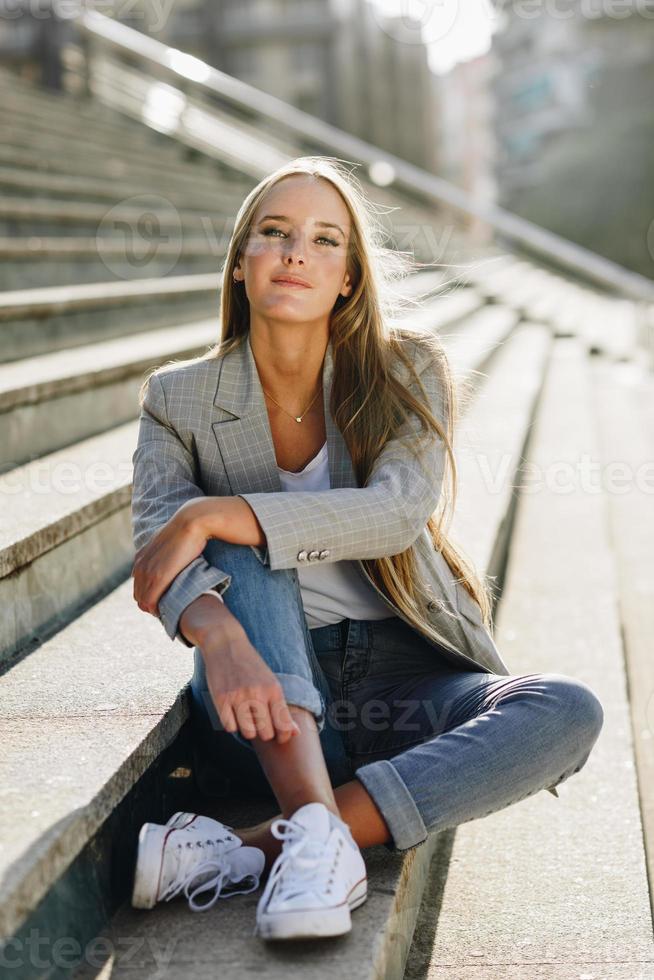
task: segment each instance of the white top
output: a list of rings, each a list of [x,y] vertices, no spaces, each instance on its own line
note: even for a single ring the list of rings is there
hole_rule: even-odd
[[[364,577],[354,560],[329,561],[325,560],[313,562],[298,568],[300,588],[308,628],[312,629],[339,622],[345,618],[375,620],[386,618],[393,615],[392,609],[385,603]],[[327,445],[326,441],[315,457],[299,472],[291,472],[277,466],[283,490],[288,492],[330,490]],[[216,590],[206,590],[206,594],[213,595],[224,601]]]

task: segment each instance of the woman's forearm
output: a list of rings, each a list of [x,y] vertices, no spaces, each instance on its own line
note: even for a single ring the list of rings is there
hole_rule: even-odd
[[[179,621],[179,629],[185,638],[191,643],[202,648],[206,641],[208,636],[216,636],[217,632],[221,631],[226,634],[234,635],[239,633],[242,628],[238,620],[225,604],[209,596],[200,595],[184,609]]]
[[[208,538],[216,538],[232,543],[265,547],[267,542],[266,536],[253,510],[243,498],[236,496],[229,497],[207,497],[204,505],[198,518],[201,522]]]

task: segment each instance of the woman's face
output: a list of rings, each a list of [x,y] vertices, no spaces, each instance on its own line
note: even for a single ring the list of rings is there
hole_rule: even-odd
[[[244,282],[250,309],[251,323],[259,314],[263,319],[297,323],[328,319],[339,294],[346,296],[351,293],[351,281],[345,267],[350,233],[349,212],[338,192],[327,181],[307,175],[292,175],[281,180],[269,191],[256,210],[249,237],[234,273],[236,279]],[[308,286],[287,285],[273,280],[283,275],[300,277]]]

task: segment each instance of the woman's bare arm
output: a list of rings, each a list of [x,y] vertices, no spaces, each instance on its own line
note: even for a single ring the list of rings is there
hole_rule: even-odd
[[[226,497],[209,497],[193,500],[192,520],[199,521],[208,539],[215,538],[232,543],[265,547],[267,542],[266,536],[252,508],[243,498],[238,496]]]
[[[188,642],[202,649],[206,644],[207,637],[217,633],[224,636],[231,636],[243,631],[242,625],[224,603],[213,599],[207,595],[200,595],[183,610],[179,623],[179,629]]]

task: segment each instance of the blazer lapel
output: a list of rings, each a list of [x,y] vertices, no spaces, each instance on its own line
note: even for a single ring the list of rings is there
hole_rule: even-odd
[[[249,330],[237,347],[223,358],[214,401],[214,417],[212,427],[233,495],[249,492],[282,492],[265,398],[250,343]],[[331,417],[329,407],[333,374],[332,342],[330,338],[323,363],[323,398],[331,488],[357,486],[350,456],[341,433]]]

